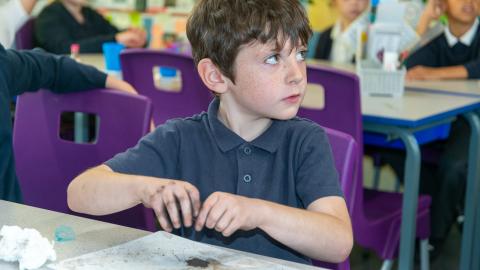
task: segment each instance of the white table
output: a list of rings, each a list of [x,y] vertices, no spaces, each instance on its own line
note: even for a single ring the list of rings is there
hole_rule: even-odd
[[[448,95],[448,94],[453,95],[465,96],[476,97],[480,97],[480,80],[442,80],[444,81],[436,80],[431,81],[407,81],[406,84],[408,91],[425,91],[443,94]]]
[[[50,240],[54,240],[54,232],[57,227],[61,225],[65,225],[71,227],[76,234],[76,239],[68,242],[55,242],[55,248],[58,261],[114,246],[143,237],[150,234],[150,232],[117,225],[84,218],[66,214],[23,205],[6,201],[0,200],[0,228],[4,225],[15,225],[25,228],[36,228],[42,235]],[[297,269],[321,269],[315,267],[244,252],[234,251],[233,252],[251,257],[254,260],[259,259],[288,266]],[[8,263],[0,260],[0,269],[5,270],[14,270],[18,269],[18,263]],[[49,269],[45,266],[40,269]],[[230,249],[225,249],[231,251]]]

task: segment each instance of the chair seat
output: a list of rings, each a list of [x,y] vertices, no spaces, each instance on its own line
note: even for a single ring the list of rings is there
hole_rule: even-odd
[[[402,203],[403,194],[395,192],[388,192],[368,189],[364,188],[364,209],[366,217],[370,220],[375,220],[390,219],[395,216],[401,215]],[[427,195],[420,195],[418,201],[418,208],[417,212],[419,212],[429,208],[431,203],[431,198]]]
[[[362,246],[373,249],[382,259],[393,259],[397,257],[398,253],[398,248],[400,240],[400,233],[402,210],[402,193],[386,192],[374,190],[364,189],[364,208],[365,220],[354,225],[356,241]],[[418,200],[418,204],[416,222],[416,236],[421,239],[427,239],[430,234],[430,214],[429,209],[431,202],[430,196],[425,195],[421,195]],[[373,231],[377,233],[374,234],[370,233]]]

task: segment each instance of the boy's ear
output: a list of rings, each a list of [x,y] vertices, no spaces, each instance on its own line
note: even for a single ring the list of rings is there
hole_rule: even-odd
[[[218,67],[213,63],[211,59],[207,58],[203,58],[205,59],[200,60],[197,66],[197,69],[201,79],[208,88],[218,94],[221,94],[226,92],[228,88],[227,85],[227,80],[220,71]]]

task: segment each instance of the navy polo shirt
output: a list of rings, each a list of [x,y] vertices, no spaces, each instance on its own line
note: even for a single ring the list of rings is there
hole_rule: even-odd
[[[184,180],[189,182],[199,189],[202,202],[215,190],[254,198],[258,198],[298,208],[307,208],[309,204],[322,197],[329,196],[342,196],[331,151],[325,131],[317,124],[309,120],[298,118],[284,121],[274,120],[269,128],[253,141],[247,142],[225,126],[216,118],[220,100],[215,98],[210,105],[208,111],[189,118],[170,120],[146,136],[134,147],[112,158],[105,164],[116,172],[165,178]],[[205,228],[200,233],[190,228],[182,228],[179,233],[183,236],[198,241],[297,262],[310,263],[309,259],[276,241],[259,229],[248,231],[238,231],[228,238],[223,237],[219,232]]]

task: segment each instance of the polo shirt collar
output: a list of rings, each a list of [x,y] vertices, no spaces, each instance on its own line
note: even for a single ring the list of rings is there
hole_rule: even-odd
[[[213,135],[220,149],[224,152],[226,152],[238,147],[243,144],[248,143],[242,138],[223,124],[218,118],[218,112],[220,100],[217,96],[210,104],[208,108],[208,121]],[[281,121],[277,120],[273,120],[271,126],[263,133],[258,137],[249,143],[254,146],[262,149],[271,153],[274,153],[278,148],[284,135],[285,131],[281,126]]]
[[[474,23],[468,31],[459,38],[456,37],[450,32],[449,27],[445,27],[444,33],[448,43],[449,47],[453,47],[457,42],[461,42],[463,44],[467,46],[470,46],[473,41],[474,38],[477,31],[477,28],[479,24],[479,22],[478,18],[476,18]]]

